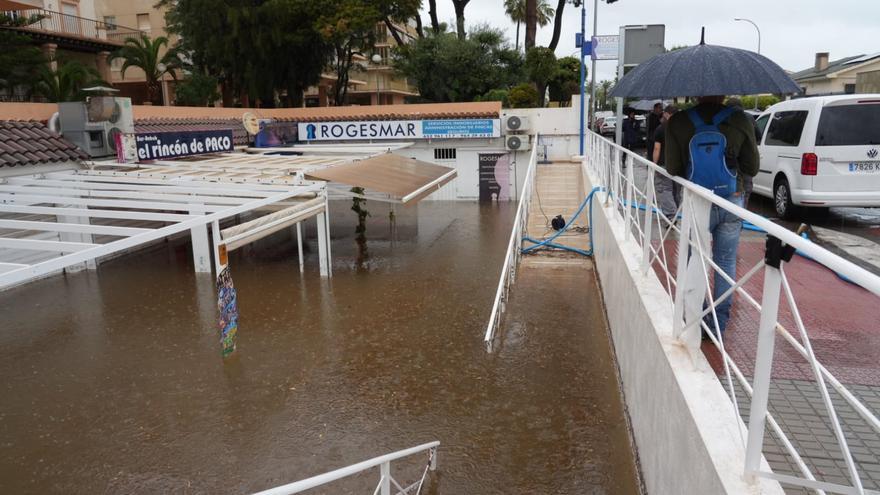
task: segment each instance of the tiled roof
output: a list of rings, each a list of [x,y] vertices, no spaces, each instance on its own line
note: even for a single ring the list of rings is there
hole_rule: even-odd
[[[51,131],[43,123],[32,121],[16,121],[0,120],[0,167],[7,166],[19,166],[76,161],[87,159],[88,155],[73,144]]]
[[[222,130],[231,129],[233,132],[233,141],[235,146],[245,146],[250,144],[250,139],[244,127],[241,119],[175,118],[148,118],[135,120],[135,132],[170,132],[204,130]]]

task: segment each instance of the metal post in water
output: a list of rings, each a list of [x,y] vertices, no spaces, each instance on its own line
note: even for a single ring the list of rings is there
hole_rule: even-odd
[[[304,273],[303,245],[302,240],[302,233],[301,222],[296,222],[296,229],[298,252],[300,273]]]

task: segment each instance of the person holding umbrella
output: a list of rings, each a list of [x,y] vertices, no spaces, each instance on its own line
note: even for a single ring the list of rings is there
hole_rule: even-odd
[[[692,111],[678,113],[669,120],[665,136],[665,166],[670,173],[686,177],[735,204],[742,205],[743,177],[756,175],[758,168],[758,155],[753,125],[745,113],[723,106],[724,95],[761,94],[792,94],[800,91],[799,87],[784,70],[767,57],[747,50],[705,44],[705,28],[699,45],[658,55],[640,64],[620,79],[611,92],[611,97],[630,98],[698,97],[699,103]],[[737,216],[713,204],[710,214],[710,229],[713,239],[713,261],[732,279],[736,279],[736,261],[741,223]],[[729,296],[716,306],[718,329],[712,322],[708,325],[720,337],[728,323],[733,296]],[[717,270],[714,276],[713,299],[718,300],[731,286]],[[686,298],[684,314],[685,329],[703,312]],[[688,260],[688,270],[698,265]],[[714,319],[710,313],[707,322]],[[693,342],[686,336],[689,345]]]
[[[693,180],[700,172],[699,168],[712,166],[703,162],[692,162],[693,139],[697,133],[697,126],[700,120],[707,124],[717,122],[716,127],[726,139],[726,146],[723,152],[727,167],[736,175],[735,189],[718,194],[725,195],[727,200],[743,207],[744,176],[753,177],[758,173],[758,152],[752,119],[743,112],[724,105],[724,96],[704,96],[699,98],[698,105],[687,112],[679,112],[669,120],[665,138],[665,165],[669,173]],[[739,217],[713,204],[711,209],[709,229],[712,236],[713,261],[732,279],[736,279],[736,259],[742,223]],[[733,297],[728,297],[715,306],[718,326],[716,335],[724,332],[728,321]],[[730,284],[720,275],[715,273],[713,298],[718,299],[730,288]],[[711,315],[707,315],[706,321],[710,329],[714,329],[715,323]]]

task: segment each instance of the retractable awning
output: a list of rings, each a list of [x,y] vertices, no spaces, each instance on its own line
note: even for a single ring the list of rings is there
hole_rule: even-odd
[[[455,178],[457,174],[455,169],[409,158],[393,154],[387,153],[369,158],[312,170],[305,173],[308,178],[340,183],[388,194],[399,199],[404,204],[413,203],[429,195]]]

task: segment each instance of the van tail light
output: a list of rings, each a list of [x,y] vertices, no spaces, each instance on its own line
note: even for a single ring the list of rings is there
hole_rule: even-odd
[[[802,155],[801,170],[801,174],[804,175],[814,176],[817,175],[818,163],[818,158],[816,154],[812,153],[805,153]]]

